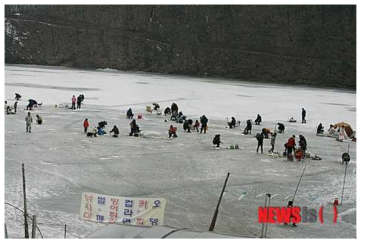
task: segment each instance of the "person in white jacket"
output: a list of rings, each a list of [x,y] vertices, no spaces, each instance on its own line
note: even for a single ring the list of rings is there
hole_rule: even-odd
[[[29,114],[25,117],[26,125],[26,132],[32,133],[31,132],[31,125],[33,121],[32,117],[30,112],[27,113]]]

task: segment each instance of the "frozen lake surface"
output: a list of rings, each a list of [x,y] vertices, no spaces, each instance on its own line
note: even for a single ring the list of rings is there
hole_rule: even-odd
[[[25,164],[26,172],[29,215],[37,215],[39,226],[45,238],[63,238],[64,224],[68,225],[68,238],[84,237],[104,225],[78,220],[82,192],[93,192],[102,194],[129,197],[165,197],[167,201],[165,224],[173,227],[207,231],[209,227],[227,172],[231,173],[221,205],[215,229],[217,233],[260,237],[261,226],[258,222],[258,207],[263,206],[265,193],[272,193],[271,206],[285,206],[292,196],[304,166],[308,166],[295,199],[295,205],[319,209],[323,204],[325,223],[301,224],[296,228],[269,225],[268,238],[356,238],[356,143],[348,140],[341,143],[330,137],[317,137],[315,133],[318,124],[322,123],[326,129],[332,124],[343,121],[349,123],[356,131],[356,93],[348,91],[244,82],[228,80],[110,71],[89,71],[56,67],[6,65],[5,70],[5,98],[10,104],[14,103],[14,92],[20,93],[23,97],[19,103],[18,114],[5,116],[5,202],[22,208],[22,188],[21,163]],[[275,151],[282,153],[284,149],[283,145],[292,134],[306,136],[309,151],[322,157],[321,161],[307,159],[303,162],[289,162],[284,159],[256,153],[257,140],[252,136],[265,127],[273,130],[279,121],[286,125],[285,133],[277,136]],[[163,121],[167,118],[145,113],[145,107],[157,101],[163,109],[175,101],[186,116],[194,120],[204,114],[209,118],[207,134],[183,133],[182,125]],[[95,138],[87,138],[83,132],[83,120],[88,117],[91,126],[96,126],[98,121],[108,121],[107,131],[117,124],[121,134],[119,138],[112,138],[108,135]],[[347,151],[350,144],[351,161],[348,167],[343,207],[339,208],[340,218],[335,226],[332,222],[332,203],[335,197],[341,197],[344,168],[340,163],[342,153]],[[18,238],[23,235],[21,213],[6,205],[5,220],[10,238]],[[32,111],[34,122],[36,113],[43,117],[44,125],[33,124],[32,134],[25,133],[25,107],[29,98],[43,102],[43,106]],[[154,138],[140,138],[128,137],[130,120],[125,118],[126,110],[131,107],[135,114],[143,114],[143,119],[137,121],[143,132]],[[73,111],[54,107],[55,104],[66,103],[70,104],[72,95],[85,94],[85,100],[81,110]],[[253,126],[252,135],[242,135],[246,119],[254,119],[259,112],[264,122],[259,126]],[[241,128],[226,129],[226,119],[233,116],[242,121]],[[307,109],[307,124],[287,123],[290,116],[301,121],[301,108]],[[178,139],[167,140],[167,131],[171,123],[178,127]],[[223,142],[222,149],[215,150],[211,142],[215,134],[220,134]],[[270,150],[270,140],[264,140],[264,152]],[[225,148],[237,144],[244,150],[229,150]]]

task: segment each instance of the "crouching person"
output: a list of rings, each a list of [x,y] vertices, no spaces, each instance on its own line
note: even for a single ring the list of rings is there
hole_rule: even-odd
[[[168,131],[169,137],[170,138],[173,136],[175,139],[177,137],[176,130],[177,132],[177,128],[175,127],[172,126],[174,125],[170,125],[170,127]]]
[[[220,135],[218,134],[214,136],[216,137],[213,138],[213,144],[217,146],[215,147],[220,147],[221,142],[222,143],[220,139]]]
[[[43,119],[38,115],[36,115],[36,121],[39,125],[43,123]]]
[[[110,132],[110,133],[114,133],[113,136],[114,137],[118,137],[119,133],[119,130],[115,124],[113,128]]]
[[[136,120],[134,118],[130,124],[131,130],[131,131],[129,135],[130,136],[132,136],[140,132],[139,126],[136,124]]]

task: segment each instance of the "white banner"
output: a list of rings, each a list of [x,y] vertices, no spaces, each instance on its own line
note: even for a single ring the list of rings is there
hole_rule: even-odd
[[[152,226],[163,225],[164,214],[166,203],[166,199],[162,198],[140,198],[122,197],[110,196],[93,193],[83,193],[80,208],[80,219],[102,223],[121,223],[130,225],[147,226]]]

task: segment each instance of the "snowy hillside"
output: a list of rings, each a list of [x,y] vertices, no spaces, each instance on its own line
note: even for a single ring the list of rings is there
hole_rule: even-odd
[[[102,225],[79,220],[78,216],[82,192],[88,191],[108,195],[131,197],[163,197],[168,199],[164,224],[179,228],[188,228],[204,231],[208,230],[227,172],[231,173],[221,205],[215,231],[219,233],[253,236],[259,236],[261,229],[257,214],[258,207],[263,206],[265,193],[272,193],[271,206],[286,206],[294,191],[305,164],[307,168],[295,199],[295,205],[318,208],[323,205],[325,209],[325,224],[301,224],[296,228],[287,228],[277,225],[269,225],[268,238],[356,238],[356,143],[349,140],[338,142],[333,138],[315,136],[316,127],[321,122],[327,130],[330,123],[348,122],[356,131],[356,94],[346,91],[242,82],[227,80],[121,72],[109,70],[101,71],[89,71],[56,67],[7,65],[5,69],[5,99],[13,105],[15,91],[23,96],[19,103],[18,114],[5,116],[5,202],[22,208],[21,164],[25,163],[27,182],[28,207],[31,215],[37,215],[40,229],[45,238],[63,238],[64,224],[68,226],[69,238],[85,237]],[[277,136],[275,151],[283,153],[284,144],[292,134],[303,135],[307,138],[309,152],[319,155],[324,160],[318,161],[307,159],[303,162],[289,162],[284,158],[276,158],[263,154],[256,154],[257,142],[253,135],[265,128],[274,129],[277,122],[285,123],[285,133]],[[209,118],[207,134],[183,133],[182,125],[164,121],[169,118],[146,113],[145,107],[157,101],[163,109],[175,101],[186,116],[194,120],[204,114]],[[341,197],[344,168],[340,163],[342,153],[346,151],[350,144],[351,161],[348,167],[344,200],[337,225],[331,223],[331,204],[335,197]],[[112,138],[108,135],[92,138],[86,137],[83,132],[83,120],[89,118],[91,126],[96,126],[99,121],[106,120],[108,132],[116,124],[121,132],[120,138]],[[44,125],[33,124],[32,134],[25,133],[25,107],[29,98],[43,102],[43,106],[32,111],[33,119],[37,113],[43,117]],[[22,237],[21,213],[6,205],[5,218],[10,238]],[[135,114],[142,114],[143,120],[136,120],[142,130],[149,138],[128,137],[130,120],[125,118],[127,108],[132,108]],[[85,94],[85,100],[81,110],[73,111],[54,107],[64,102],[70,105],[72,95]],[[252,135],[242,135],[246,119],[254,119],[258,113],[263,117],[262,126],[253,126]],[[233,116],[242,121],[241,128],[226,129],[226,119]],[[290,116],[300,121],[301,108],[307,109],[307,124],[287,123]],[[167,130],[171,124],[178,127],[178,139],[167,140]],[[222,150],[213,149],[212,140],[215,134],[221,134]],[[237,144],[244,150],[229,150],[225,148]],[[264,144],[265,153],[270,149],[270,140],[265,139]]]

